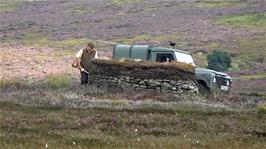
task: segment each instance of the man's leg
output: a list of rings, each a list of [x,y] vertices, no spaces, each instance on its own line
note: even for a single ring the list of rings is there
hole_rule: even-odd
[[[81,71],[81,85],[87,85],[88,83],[88,73]]]

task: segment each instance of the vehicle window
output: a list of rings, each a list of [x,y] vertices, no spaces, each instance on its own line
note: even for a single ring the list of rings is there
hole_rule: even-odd
[[[166,61],[170,62],[174,60],[174,58],[172,54],[168,53],[158,53],[156,56],[156,62],[168,62]]]
[[[179,52],[175,52],[175,54],[177,61],[185,63],[190,64],[194,66],[195,66],[194,60],[193,59],[191,55],[184,53]]]

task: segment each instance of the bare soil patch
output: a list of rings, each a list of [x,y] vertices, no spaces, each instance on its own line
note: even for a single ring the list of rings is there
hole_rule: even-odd
[[[36,79],[42,79],[46,76],[54,74],[67,74],[77,78],[78,71],[72,68],[71,65],[74,55],[64,55],[64,52],[61,52],[56,49],[47,47],[38,48],[34,47],[27,47],[20,45],[8,45],[2,44],[4,45],[0,45],[1,55],[1,66],[0,64],[1,69],[0,78],[3,79],[25,79],[29,78]]]

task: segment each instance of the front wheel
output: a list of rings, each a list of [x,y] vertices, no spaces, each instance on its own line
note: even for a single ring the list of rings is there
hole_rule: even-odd
[[[198,88],[199,86],[199,93],[203,95],[210,95],[210,90],[206,85],[202,84],[199,83]]]

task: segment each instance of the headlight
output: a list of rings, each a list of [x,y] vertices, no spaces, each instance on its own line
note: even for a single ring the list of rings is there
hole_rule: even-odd
[[[213,80],[214,84],[216,82],[216,78],[214,76]]]

